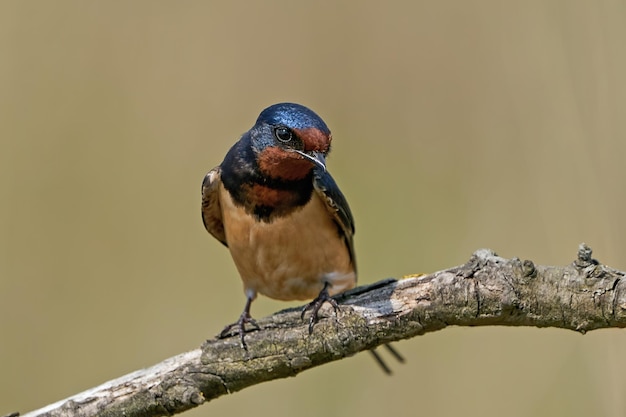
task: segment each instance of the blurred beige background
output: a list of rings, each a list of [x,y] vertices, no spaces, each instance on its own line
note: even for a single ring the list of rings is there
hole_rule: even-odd
[[[200,181],[268,104],[291,100],[310,106],[328,122],[335,139],[329,167],[351,203],[357,222],[356,244],[361,284],[410,273],[433,271],[464,263],[477,248],[490,247],[503,256],[528,258],[543,264],[567,264],[574,259],[579,242],[588,242],[599,261],[626,270],[624,159],[626,148],[626,5],[624,1],[492,1],[320,2],[82,1],[6,1],[0,3],[0,412],[29,411],[195,347],[239,316],[244,300],[238,276],[226,250],[203,230],[199,211]],[[389,379],[364,354],[287,379],[259,385],[200,407],[185,415],[312,416],[326,415],[523,416],[623,416],[626,412],[626,332],[616,329],[581,335],[560,330],[494,327],[449,329],[397,344],[409,361]],[[258,318],[290,305],[260,298],[252,308]]]

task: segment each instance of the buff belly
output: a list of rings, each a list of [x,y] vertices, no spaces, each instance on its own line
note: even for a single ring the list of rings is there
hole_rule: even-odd
[[[330,283],[329,292],[332,295],[354,287],[356,280],[356,274],[345,243],[338,233],[337,225],[333,221],[321,199],[315,193],[306,205],[285,217],[275,219],[269,223],[257,221],[242,208],[235,205],[228,193],[222,187],[220,195],[226,238],[232,257],[243,281],[246,294],[253,298],[259,293],[275,299],[284,300],[304,300],[316,298],[326,282]]]

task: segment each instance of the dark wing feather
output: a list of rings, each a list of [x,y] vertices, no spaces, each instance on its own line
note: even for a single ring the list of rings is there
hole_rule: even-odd
[[[337,224],[342,235],[346,243],[356,273],[356,264],[353,240],[353,236],[355,232],[354,221],[351,211],[346,199],[330,174],[326,171],[319,169],[315,169],[314,174],[314,186],[315,190],[325,203],[328,210]]]
[[[223,244],[227,246],[219,198],[219,185],[221,181],[221,170],[219,166],[208,172],[204,179],[202,185],[202,203],[201,207],[203,223],[207,231]]]

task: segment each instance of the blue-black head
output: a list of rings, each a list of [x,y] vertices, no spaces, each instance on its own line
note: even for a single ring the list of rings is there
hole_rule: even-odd
[[[257,125],[262,124],[266,124],[275,126],[279,125],[283,125],[293,129],[317,129],[327,135],[330,135],[330,131],[324,121],[314,112],[310,109],[302,105],[293,103],[277,103],[263,110],[260,114],[256,122]]]
[[[253,148],[256,153],[259,167],[265,174],[274,177],[296,179],[308,174],[316,166],[325,171],[325,157],[329,152],[332,139],[332,135],[326,124],[315,112],[304,106],[293,103],[280,103],[270,106],[261,112],[255,124],[249,133]]]

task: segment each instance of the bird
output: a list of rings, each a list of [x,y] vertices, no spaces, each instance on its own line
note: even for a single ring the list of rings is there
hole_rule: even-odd
[[[300,104],[284,102],[272,105],[262,111],[251,129],[242,135],[227,153],[221,164],[207,173],[202,182],[202,220],[207,231],[228,249],[242,280],[246,299],[244,309],[236,322],[225,327],[218,337],[224,338],[233,332],[239,333],[241,347],[247,350],[245,339],[246,326],[256,329],[260,328],[250,313],[251,304],[259,294],[278,300],[313,300],[302,309],[302,320],[310,310],[308,329],[310,334],[319,319],[318,314],[324,303],[329,303],[336,311],[339,307],[333,296],[354,287],[358,279],[353,238],[355,231],[353,215],[346,199],[327,169],[326,158],[331,148],[332,134],[325,122],[312,110]],[[376,352],[372,351],[374,357],[388,374],[389,369]],[[391,346],[385,345],[398,360],[404,360]]]

